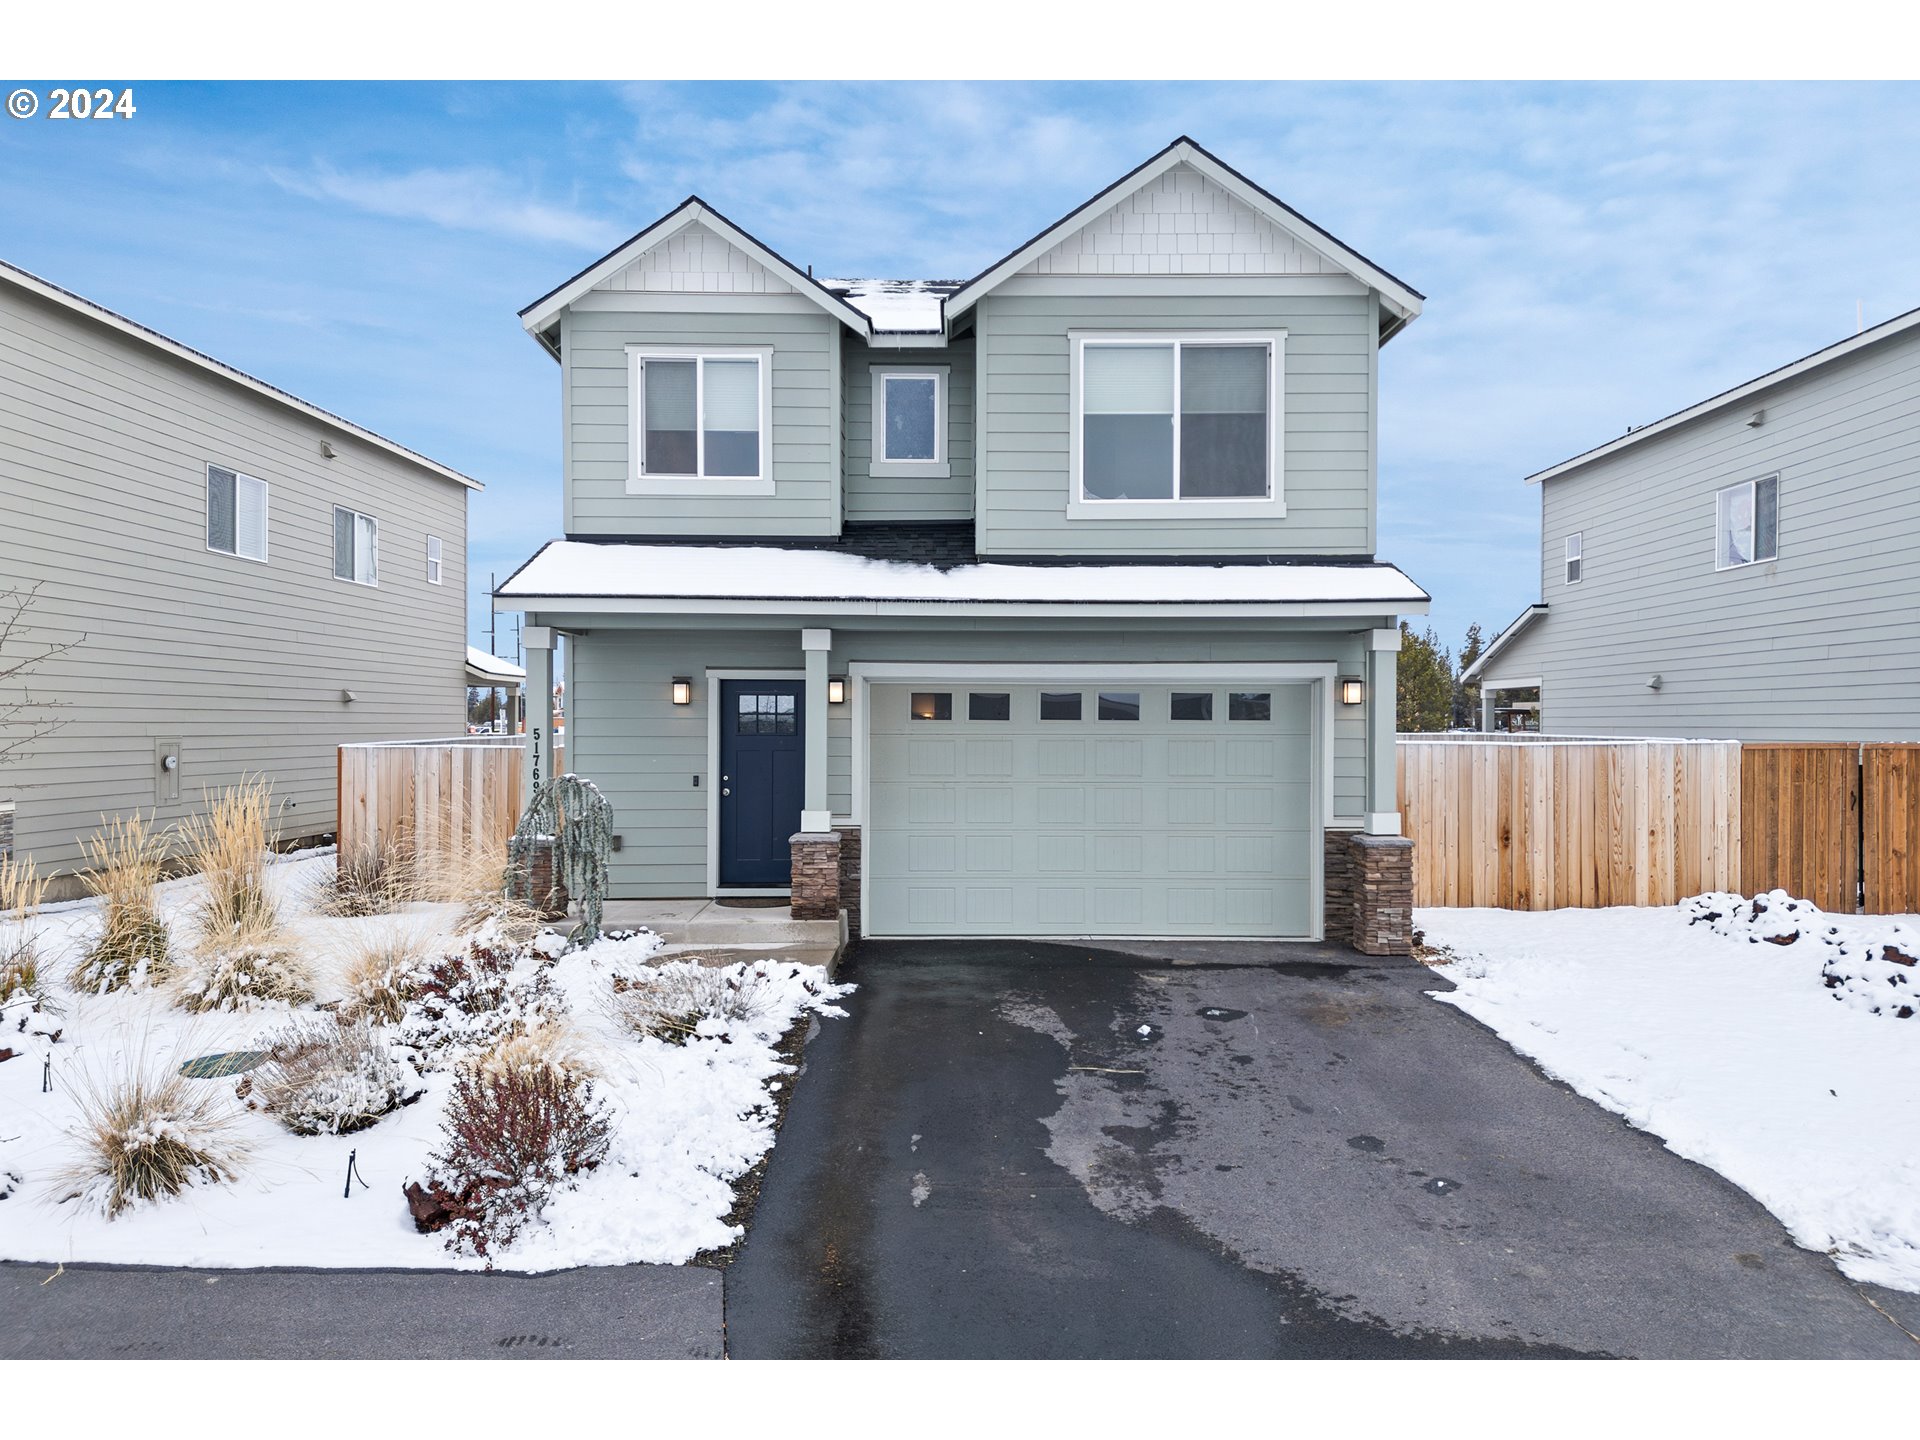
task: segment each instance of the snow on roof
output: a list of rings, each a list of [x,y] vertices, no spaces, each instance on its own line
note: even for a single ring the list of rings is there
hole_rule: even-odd
[[[867,316],[877,332],[939,333],[943,330],[942,301],[959,286],[955,281],[869,279],[823,279],[820,283]]]
[[[874,559],[830,550],[747,546],[691,546],[553,541],[496,592],[503,598],[664,599],[855,601],[958,603],[1087,603],[1128,604],[1377,602],[1389,607],[1424,603],[1431,597],[1393,565],[1374,563],[1024,565],[983,563],[946,568]]]
[[[466,663],[469,670],[475,673],[504,680],[524,681],[527,673],[523,667],[468,645],[466,655]]]

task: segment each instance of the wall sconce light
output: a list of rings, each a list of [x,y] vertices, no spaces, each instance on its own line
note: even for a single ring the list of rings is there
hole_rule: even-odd
[[[1358,705],[1363,702],[1364,688],[1361,678],[1342,678],[1339,684],[1340,701],[1346,705]]]
[[[672,703],[676,706],[690,705],[692,698],[692,680],[688,677],[673,677],[671,684],[671,693]]]
[[[844,677],[830,677],[827,686],[827,697],[830,704],[838,705],[845,702],[846,696],[846,682]]]

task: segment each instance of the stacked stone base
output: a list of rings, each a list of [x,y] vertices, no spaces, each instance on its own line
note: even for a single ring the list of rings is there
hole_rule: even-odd
[[[839,878],[839,906],[847,915],[847,932],[849,941],[858,939],[862,932],[862,903],[860,879],[861,867],[861,829],[857,826],[842,826],[837,833],[841,836]]]
[[[791,870],[791,914],[795,920],[836,919],[841,909],[842,836],[839,832],[811,833],[802,832],[790,836]]]
[[[1377,956],[1404,956],[1412,954],[1413,841],[1406,837],[1353,833],[1347,837],[1347,856],[1344,871],[1345,905],[1350,916],[1349,943],[1362,954]],[[1328,900],[1330,915],[1334,905],[1330,884]],[[1327,932],[1330,939],[1337,935],[1330,922]]]

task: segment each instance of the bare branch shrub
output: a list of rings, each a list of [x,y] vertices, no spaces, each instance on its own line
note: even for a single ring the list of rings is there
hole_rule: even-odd
[[[297,1021],[267,1039],[267,1059],[251,1075],[247,1101],[271,1114],[296,1135],[349,1134],[369,1127],[383,1116],[418,1098],[425,1088],[416,1069],[385,1032],[368,1024],[364,1018],[345,1020],[323,1017]]]
[[[33,745],[52,734],[65,723],[57,714],[63,702],[35,699],[28,680],[38,669],[85,641],[84,633],[72,640],[48,642],[39,638],[39,632],[27,622],[28,613],[37,600],[39,584],[24,588],[14,587],[0,592],[0,766],[23,760]]]
[[[613,991],[609,1007],[614,1018],[633,1034],[679,1044],[698,1034],[704,1021],[751,1021],[766,1013],[770,1004],[768,977],[739,967],[709,968],[690,961],[676,961],[613,977]]]

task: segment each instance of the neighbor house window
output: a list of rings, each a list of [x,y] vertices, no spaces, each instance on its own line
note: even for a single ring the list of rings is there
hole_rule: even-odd
[[[1717,495],[1717,526],[1716,569],[1726,569],[1778,558],[1778,477],[1769,477],[1724,488]]]
[[[207,472],[206,516],[207,520],[206,548],[217,552],[260,561],[268,560],[268,487],[266,482],[211,464]]]
[[[873,442],[872,467],[876,474],[902,476],[944,476],[948,474],[946,401],[947,367],[877,367],[873,370],[872,419]]]
[[[1266,501],[1278,498],[1278,385],[1280,338],[1224,337],[1089,338],[1076,339],[1077,376],[1078,498],[1082,503]]]
[[[1570,584],[1578,583],[1581,579],[1582,565],[1582,535],[1577,532],[1566,537],[1564,547],[1565,569],[1565,583]]]
[[[426,541],[426,578],[430,584],[438,585],[443,583],[443,541],[438,537],[429,535]]]
[[[333,512],[334,530],[334,574],[336,578],[366,585],[376,585],[378,581],[378,523],[375,518],[343,507],[335,507]]]
[[[768,478],[766,434],[770,420],[769,377],[771,352],[686,353],[639,348],[632,352],[635,449],[634,480],[736,482]]]

